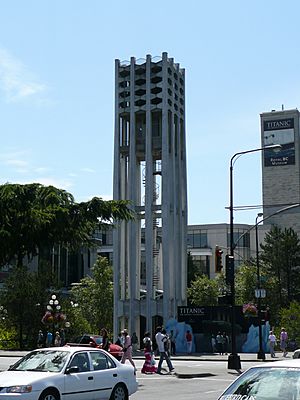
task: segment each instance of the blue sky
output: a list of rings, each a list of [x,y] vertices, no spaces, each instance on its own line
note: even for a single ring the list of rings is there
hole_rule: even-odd
[[[142,58],[148,54],[159,56],[165,51],[186,69],[186,128],[187,129],[189,224],[219,223],[228,222],[229,160],[236,152],[260,147],[260,113],[273,110],[297,108],[299,104],[300,86],[299,24],[300,2],[296,0],[206,1],[199,0],[129,1],[71,0],[11,0],[1,2],[0,25],[0,127],[1,135],[0,162],[0,184],[7,182],[52,184],[72,193],[77,201],[85,201],[94,196],[112,199],[114,99],[114,59],[129,60],[131,56]],[[234,169],[234,205],[261,205],[261,154],[255,153],[242,156],[236,163]],[[254,223],[257,211],[240,211],[235,213],[235,222]]]

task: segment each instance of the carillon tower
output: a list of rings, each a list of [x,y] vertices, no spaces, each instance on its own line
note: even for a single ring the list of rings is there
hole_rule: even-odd
[[[126,326],[130,333],[136,332],[142,335],[146,329],[152,331],[159,324],[164,324],[171,318],[177,318],[177,306],[186,304],[186,275],[187,253],[186,249],[187,215],[186,143],[185,132],[185,71],[164,52],[160,58],[154,58],[147,54],[146,60],[136,60],[133,56],[129,62],[115,61],[115,125],[114,148],[114,173],[113,196],[115,200],[125,199],[130,201],[136,217],[133,221],[121,223],[114,232],[113,264],[114,268],[114,334]]]

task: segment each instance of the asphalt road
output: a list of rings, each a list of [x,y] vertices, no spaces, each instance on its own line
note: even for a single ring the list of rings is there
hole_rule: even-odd
[[[227,369],[227,361],[209,361],[179,360],[173,359],[173,364],[175,368],[175,374],[169,375],[170,374],[160,375],[145,375],[140,373],[141,368],[143,363],[143,359],[136,359],[135,362],[138,370],[137,375],[139,385],[138,392],[131,396],[131,400],[154,400],[152,399],[165,400],[175,399],[178,400],[195,400],[199,399],[210,400],[217,399],[222,392],[239,374],[237,371]],[[17,361],[20,357],[0,357],[0,370],[5,370],[12,364]],[[183,376],[185,372],[188,376],[194,374],[197,376],[204,375],[201,377],[186,379],[178,378],[176,372]],[[245,369],[258,362],[254,361],[241,364],[244,369]]]
[[[180,400],[188,400],[205,399],[210,400],[218,398],[222,392],[239,374],[237,371],[227,370],[227,361],[182,361],[172,360],[176,371],[183,371],[187,372],[191,371],[197,375],[204,375],[202,377],[183,379],[178,378],[176,374],[168,375],[145,375],[138,373],[139,388],[137,393],[131,396],[131,400],[154,400],[152,399],[167,400],[173,399]],[[139,359],[136,363],[139,371],[142,363]],[[247,363],[246,368],[251,365],[256,363]]]

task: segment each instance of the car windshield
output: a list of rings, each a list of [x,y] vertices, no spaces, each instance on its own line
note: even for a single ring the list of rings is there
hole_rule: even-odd
[[[19,371],[29,371],[52,372],[60,372],[63,368],[65,364],[69,354],[69,352],[65,351],[52,350],[48,350],[34,351],[28,354],[19,360],[19,361],[9,368],[10,370]]]
[[[236,399],[251,400],[300,400],[300,368],[265,367],[265,368],[252,368],[235,381],[224,393],[220,398],[220,400],[238,400]]]

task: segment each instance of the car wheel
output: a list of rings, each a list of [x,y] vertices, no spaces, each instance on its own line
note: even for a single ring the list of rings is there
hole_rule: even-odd
[[[57,391],[49,389],[47,389],[40,395],[39,400],[59,400],[60,398],[60,397]]]
[[[128,395],[127,390],[125,386],[121,384],[119,384],[115,386],[111,395],[110,400],[128,400]]]

